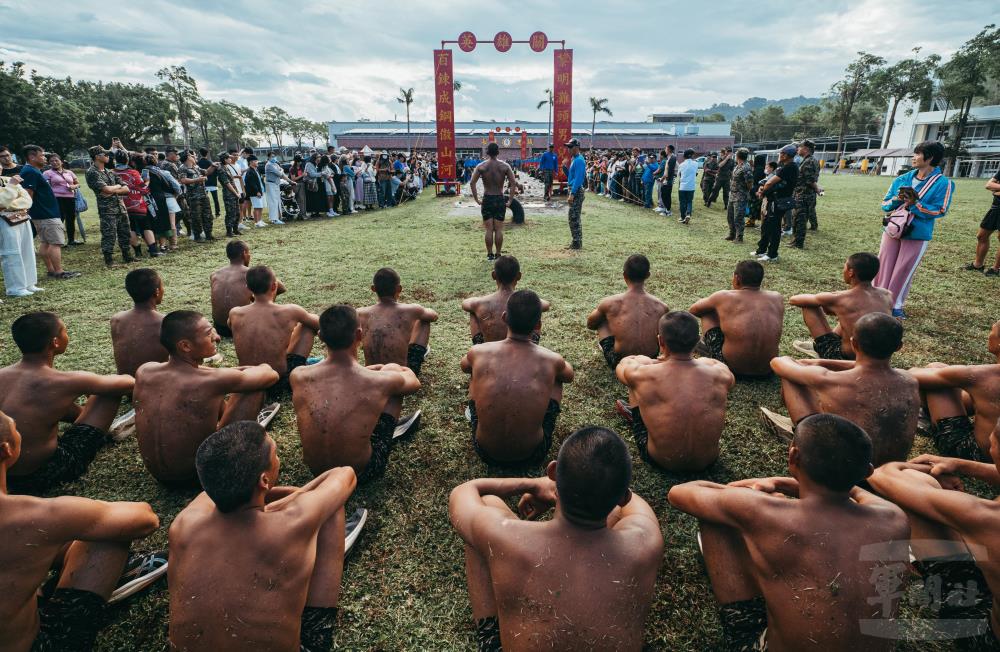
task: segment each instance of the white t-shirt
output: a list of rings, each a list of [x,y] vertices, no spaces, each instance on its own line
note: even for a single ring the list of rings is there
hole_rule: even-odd
[[[693,159],[687,159],[677,167],[677,175],[680,179],[678,187],[680,191],[694,191],[696,188],[696,179],[698,167],[697,162]]]
[[[238,195],[242,195],[244,192],[244,185],[240,170],[238,169],[238,165],[228,164],[226,165],[227,171],[231,177],[233,185],[236,190]]]
[[[237,157],[236,164],[235,164],[241,176],[242,177],[246,172],[249,167],[249,165],[245,157],[239,156],[241,157]]]

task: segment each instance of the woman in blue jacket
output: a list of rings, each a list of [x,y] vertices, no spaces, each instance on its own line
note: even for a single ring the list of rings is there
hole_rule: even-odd
[[[942,175],[939,165],[944,157],[944,146],[935,141],[925,141],[915,147],[911,162],[914,169],[894,180],[882,201],[882,210],[887,214],[904,205],[913,215],[911,232],[897,240],[883,232],[879,254],[880,268],[873,285],[891,290],[894,302],[892,313],[894,317],[905,318],[903,306],[909,292],[914,275],[933,235],[935,221],[947,215],[954,191],[954,183]],[[914,194],[910,192],[901,188],[913,188]]]

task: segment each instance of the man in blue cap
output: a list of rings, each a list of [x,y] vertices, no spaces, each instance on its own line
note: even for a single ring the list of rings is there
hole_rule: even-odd
[[[573,138],[564,144],[572,158],[568,172],[569,206],[569,213],[568,218],[572,241],[570,249],[578,250],[582,248],[582,228],[581,215],[586,177],[586,162],[580,151],[580,144],[577,138]]]
[[[761,262],[776,262],[778,258],[778,248],[780,244],[781,228],[785,214],[792,210],[794,203],[793,193],[798,175],[798,168],[793,161],[798,149],[792,144],[784,146],[779,152],[778,171],[756,192],[759,198],[767,197],[769,200],[767,213],[761,226],[761,236],[754,254]]]

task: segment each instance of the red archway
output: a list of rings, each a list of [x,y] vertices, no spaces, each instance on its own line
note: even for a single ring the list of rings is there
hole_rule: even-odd
[[[465,31],[454,41],[441,40],[441,49],[434,51],[434,67],[436,118],[436,133],[439,182],[449,181],[453,182],[457,179],[454,120],[453,51],[445,48],[447,44],[457,44],[463,52],[472,52],[480,42],[472,32]],[[558,43],[559,47],[553,50],[554,71],[553,86],[553,138],[557,145],[560,161],[568,158],[564,145],[572,136],[572,72],[573,50],[565,48],[565,40],[550,41],[545,33],[537,31],[526,40],[514,40],[508,32],[501,31],[494,36],[492,43],[499,52],[508,52],[514,44],[528,44],[533,51],[541,53],[552,43]]]

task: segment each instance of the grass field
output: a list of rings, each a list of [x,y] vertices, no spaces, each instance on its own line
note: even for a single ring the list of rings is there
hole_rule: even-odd
[[[455,485],[488,472],[471,448],[463,412],[467,383],[458,361],[469,345],[467,321],[459,306],[463,298],[492,289],[478,218],[448,217],[452,202],[425,194],[418,202],[393,210],[247,232],[255,263],[271,265],[290,290],[282,299],[318,312],[331,303],[370,304],[370,276],[382,265],[394,266],[403,279],[403,300],[421,302],[442,315],[430,334],[433,351],[423,368],[423,389],[406,406],[424,410],[423,428],[413,439],[396,448],[384,479],[357,491],[348,506],[368,506],[372,518],[345,570],[335,648],[354,650],[460,650],[474,647],[474,633],[465,586],[462,545],[447,521],[447,496]],[[722,240],[726,232],[723,208],[703,209],[699,194],[691,226],[590,194],[584,206],[584,251],[569,252],[566,217],[529,217],[525,226],[508,229],[505,251],[520,258],[523,284],[554,304],[543,323],[543,344],[560,353],[577,369],[576,381],[567,387],[553,451],[567,434],[586,423],[609,426],[624,434],[636,461],[634,490],[650,502],[660,519],[666,546],[646,633],[647,649],[696,651],[716,648],[720,637],[715,604],[694,543],[695,520],[670,508],[664,496],[672,485],[692,478],[654,471],[640,462],[628,431],[613,411],[613,399],[626,395],[599,355],[595,336],[585,328],[585,316],[603,296],[622,290],[621,265],[629,253],[644,252],[653,264],[648,288],[674,308],[687,308],[693,301],[729,284],[734,264],[748,255],[758,231],[748,230],[748,242],[740,247]],[[967,363],[988,363],[985,341],[990,324],[1000,317],[1000,281],[958,270],[973,255],[975,230],[991,199],[979,180],[959,180],[951,213],[940,225],[913,285],[904,347],[896,364],[903,367],[939,360]],[[44,283],[46,293],[0,305],[0,329],[8,334],[11,321],[28,310],[53,310],[63,317],[72,339],[68,352],[57,360],[58,368],[114,372],[108,319],[130,303],[122,285],[126,269],[103,269],[95,211],[86,214],[88,245],[66,250],[65,268],[85,272],[78,280]],[[805,252],[782,248],[780,263],[767,267],[766,286],[784,294],[840,288],[843,259],[856,251],[876,251],[880,235],[879,202],[891,179],[822,175],[827,195],[819,200],[820,232],[810,233]],[[757,405],[781,407],[778,382],[739,383],[732,391],[720,460],[701,477],[717,481],[786,473],[786,447],[766,433],[757,421]],[[134,440],[103,450],[82,480],[64,488],[64,492],[106,500],[148,500],[161,518],[161,529],[140,546],[166,547],[167,526],[192,496],[165,491],[145,472]],[[185,308],[209,313],[209,272],[225,264],[224,239],[207,246],[184,241],[183,252],[153,262],[166,283],[163,311]],[[100,650],[161,650],[167,645],[168,593],[163,585],[114,614],[98,641]],[[311,477],[302,461],[293,410],[287,404],[275,422],[284,483],[301,484]],[[781,353],[792,354],[791,341],[807,334],[797,310],[787,311]],[[18,358],[9,337],[2,336],[0,362],[7,365]],[[236,360],[230,341],[220,346],[230,365]]]

